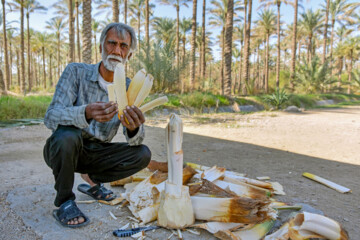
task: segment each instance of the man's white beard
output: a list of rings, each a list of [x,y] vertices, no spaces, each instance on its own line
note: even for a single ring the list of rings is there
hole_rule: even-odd
[[[119,61],[124,64],[126,63],[126,59],[123,59],[123,58],[116,55],[108,55],[104,52],[106,51],[102,51],[102,60],[106,69],[112,72],[114,72],[116,66],[119,62],[112,60],[109,59],[115,59]]]

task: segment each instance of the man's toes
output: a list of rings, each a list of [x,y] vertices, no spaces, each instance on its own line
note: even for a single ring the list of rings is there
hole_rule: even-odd
[[[86,220],[82,217],[79,217],[78,220],[79,225],[80,224],[84,222]]]

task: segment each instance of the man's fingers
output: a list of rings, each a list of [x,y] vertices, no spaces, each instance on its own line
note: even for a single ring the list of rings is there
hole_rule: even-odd
[[[133,110],[137,115],[141,124],[143,124],[145,122],[145,118],[141,110],[135,106],[130,107],[133,109]]]
[[[139,119],[138,114],[133,110],[135,109],[131,108],[128,106],[126,109],[128,113],[132,118],[134,122],[136,128],[137,127],[141,125],[141,123]]]
[[[127,119],[129,123],[128,125],[130,126],[131,130],[136,128],[135,122],[134,121],[131,116],[128,112],[127,110],[122,111],[124,112],[124,117],[126,117],[126,119]]]

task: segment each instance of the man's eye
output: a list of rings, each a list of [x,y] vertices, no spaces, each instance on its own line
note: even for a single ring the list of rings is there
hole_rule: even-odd
[[[121,46],[120,44],[121,48],[126,49],[128,49],[128,46],[125,44],[121,44]]]

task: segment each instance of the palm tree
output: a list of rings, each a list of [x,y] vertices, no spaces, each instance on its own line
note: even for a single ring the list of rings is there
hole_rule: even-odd
[[[160,0],[160,3],[167,5],[173,6],[176,10],[177,15],[176,20],[176,61],[177,69],[179,69],[179,65],[180,61],[179,57],[180,53],[179,48],[179,41],[180,16],[180,7],[183,6],[188,7],[187,3],[191,1],[189,0]]]
[[[182,53],[183,51],[182,58],[182,63],[185,64],[186,48],[186,37],[187,33],[191,30],[192,25],[192,21],[191,18],[185,18],[185,17],[181,20],[180,25],[180,30],[181,34],[180,38],[182,39],[182,48],[183,46]]]
[[[344,56],[346,56],[350,61],[350,63],[348,65],[348,88],[347,93],[350,94],[351,94],[352,74],[352,73],[354,58],[356,59],[359,57],[360,53],[360,37],[352,37],[348,39],[347,39],[344,44],[343,47]]]
[[[112,0],[112,13],[113,11],[112,17],[112,21],[115,22],[119,22],[119,1],[117,0]]]
[[[192,90],[194,89],[195,81],[195,54],[196,48],[195,44],[196,40],[196,24],[197,6],[197,0],[193,0],[193,5],[192,24],[192,28],[191,47],[190,66],[190,83],[189,81],[190,89]]]
[[[343,39],[350,35],[353,31],[353,29],[350,29],[343,25],[344,26],[339,27],[336,31],[337,38],[339,39],[339,43],[337,45],[337,49],[335,50],[335,54],[338,58],[338,63],[339,67],[338,74],[338,88],[342,87],[341,86],[341,76],[344,63],[344,55],[342,50],[343,48]]]
[[[234,26],[234,41],[239,40],[240,42],[240,46],[241,48],[240,53],[239,72],[238,70],[239,75],[238,78],[239,80],[237,84],[235,81],[235,86],[236,84],[238,89],[238,93],[242,92],[241,91],[242,77],[242,67],[243,63],[244,49],[243,45],[244,41],[244,24],[242,23],[240,23]],[[235,89],[234,92],[235,94]]]
[[[29,92],[30,92],[32,87],[32,83],[30,67],[30,37],[31,39],[30,30],[30,23],[29,21],[30,13],[32,13],[36,11],[44,11],[48,9],[41,5],[40,4],[40,3],[35,0],[26,0],[25,2],[25,6],[27,22],[27,64],[28,72],[27,70],[28,76],[28,82]]]
[[[331,28],[330,49],[330,53],[329,57],[330,61],[330,70],[332,67],[332,61],[333,49],[334,31],[335,23],[337,22],[341,24],[342,26],[344,23],[344,21],[351,21],[351,19],[349,15],[349,13],[352,9],[351,8],[353,4],[347,2],[347,0],[333,0],[331,1],[330,2],[329,11],[331,22]]]
[[[225,48],[224,46],[225,52],[225,73],[224,90],[225,95],[231,95],[231,74],[232,54],[232,39],[233,25],[234,5],[234,0],[228,0],[228,4],[226,16],[226,22],[225,43]]]
[[[75,36],[74,29],[74,12],[75,2],[72,0],[61,0],[52,5],[56,10],[54,14],[62,16],[69,19],[68,23],[69,25],[69,50],[68,54],[70,63],[75,61],[75,47],[74,34]]]
[[[245,87],[243,88],[244,92],[242,93],[247,94],[246,85],[249,81],[249,68],[250,62],[249,64],[250,50],[250,45],[251,25],[252,5],[252,0],[245,0],[245,30],[245,43],[244,62],[244,73]]]
[[[20,11],[20,41],[21,39],[20,46],[21,49],[20,54],[21,64],[21,68],[20,75],[21,73],[20,79],[21,79],[20,83],[21,83],[20,87],[20,91],[25,94],[25,58],[24,54],[25,52],[24,47],[25,49],[24,42],[24,14],[25,0],[13,0],[13,3],[9,3],[10,6],[14,7],[15,12],[16,11]]]
[[[313,37],[315,33],[320,32],[320,30],[322,26],[321,22],[322,16],[320,10],[315,11],[315,12],[311,9],[306,11],[306,12],[301,14],[302,19],[300,21],[300,25],[303,30],[308,37],[307,59],[307,62],[310,62],[312,57],[313,47],[312,43],[313,41]]]
[[[328,21],[329,10],[330,4],[330,0],[325,0],[327,1],[326,6],[325,16],[324,29],[323,42],[324,40],[323,45],[323,51],[322,62],[324,65],[326,58],[327,41],[327,37]]]
[[[201,70],[201,74],[200,74],[202,79],[206,78],[205,77],[206,66],[205,57],[206,39],[205,32],[206,32],[205,28],[206,10],[206,0],[203,0],[202,18],[202,41],[201,56],[202,61]]]
[[[48,43],[49,35],[46,33],[36,32],[35,35],[35,40],[37,43],[41,48],[42,55],[43,69],[43,88],[45,89],[47,88],[46,79],[46,75],[45,58],[45,48],[47,47]]]
[[[96,19],[92,19],[92,27],[91,27],[93,32],[94,44],[95,48],[94,46],[95,54],[95,63],[99,62],[98,61],[98,55],[97,40],[96,36],[100,29],[99,30],[100,22],[95,20]]]
[[[290,84],[290,88],[293,89],[294,87],[295,72],[296,70],[295,66],[296,62],[296,50],[297,42],[296,44],[297,38],[297,28],[298,10],[298,4],[299,0],[294,0],[294,16],[293,29],[292,48],[291,67]],[[299,50],[300,52],[300,49]]]
[[[154,34],[156,39],[158,39],[164,42],[165,43],[169,43],[174,36],[175,32],[174,29],[175,31],[174,25],[175,27],[175,20],[165,17],[156,17],[153,22],[153,26],[152,26],[155,32]]]
[[[79,62],[81,62],[81,58],[80,41],[80,35],[79,18],[79,11],[80,1],[82,0],[75,0],[75,4],[76,20],[76,26],[77,50],[77,58]],[[90,3],[90,12],[91,10],[91,0],[86,0],[83,2],[87,2],[84,4],[88,4],[89,1]]]
[[[260,28],[261,29],[265,32],[266,37],[265,41],[266,45],[265,62],[265,92],[268,93],[269,70],[269,39],[271,34],[275,31],[276,17],[276,16],[273,10],[267,9],[259,13],[259,20],[256,22]]]
[[[140,54],[141,45],[140,42],[140,37],[141,19],[142,11],[144,3],[145,0],[133,0],[129,6],[130,12],[136,17],[133,19],[136,19],[138,34],[138,54]]]
[[[54,31],[56,35],[57,41],[57,77],[60,77],[60,49],[61,37],[63,32],[66,28],[66,22],[63,18],[58,16],[59,17],[55,17],[46,22],[47,25],[46,28]]]
[[[277,53],[276,72],[276,84],[277,90],[279,87],[280,69],[280,27],[280,8],[282,3],[286,4],[290,3],[290,1],[284,0],[260,0],[260,2],[265,2],[260,6],[264,7],[268,7],[272,5],[276,5],[277,7],[277,38],[278,36],[277,43]]]
[[[4,87],[3,92],[5,92],[9,89],[10,81],[9,63],[8,52],[7,44],[6,29],[6,17],[5,4],[5,0],[1,0],[2,2],[2,15],[3,33],[3,40],[4,48],[5,66],[5,76]]]
[[[82,56],[83,62],[90,64],[91,63],[92,39],[91,35],[92,33],[92,26],[91,7],[91,0],[87,0],[83,2],[83,20],[82,31],[83,45],[83,49]]]

